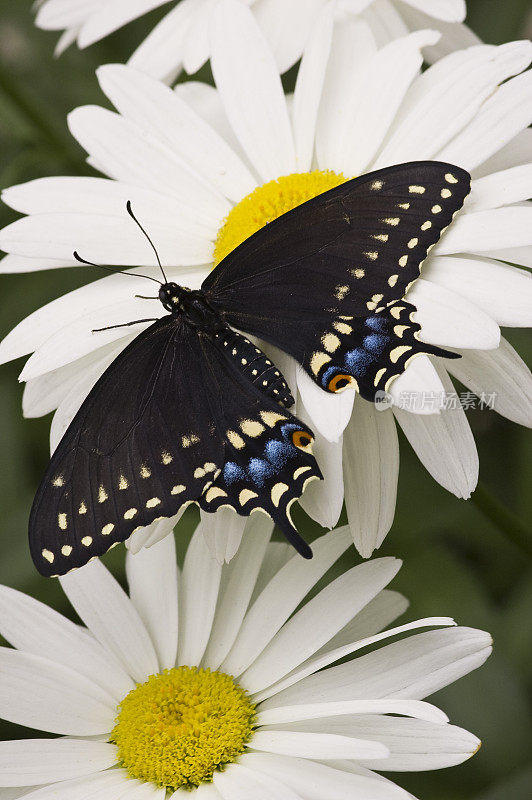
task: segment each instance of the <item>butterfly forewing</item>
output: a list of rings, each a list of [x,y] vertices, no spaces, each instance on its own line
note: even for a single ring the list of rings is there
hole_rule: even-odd
[[[206,509],[228,504],[243,515],[258,507],[275,518],[292,537],[298,536],[289,519],[287,501],[300,496],[304,482],[292,477],[298,468],[306,466],[307,478],[321,474],[307,448],[294,445],[294,430],[313,438],[306,427],[245,379],[214,337],[191,327],[177,317],[168,315],[144,331],[117,358],[89,394],[55,452],[34,502],[30,519],[30,548],[37,567],[44,575],[57,575],[82,565],[159,517],[173,517],[184,504],[200,500]],[[236,481],[223,469],[229,460],[244,472],[244,479]],[[290,486],[282,503],[275,503],[282,481]],[[245,473],[252,459],[263,462],[262,471]],[[215,497],[208,489],[215,486]]]
[[[451,353],[425,345],[418,340],[419,327],[410,319],[415,307],[402,302],[409,285],[419,277],[422,262],[461,206],[470,188],[470,175],[454,165],[431,161],[405,164],[373,172],[339,186],[290,211],[252,236],[230,254],[207,278],[202,286],[229,323],[274,344],[294,356],[322,388],[333,392],[344,388],[348,379],[369,399],[401,373],[412,356],[424,352],[453,357]]]

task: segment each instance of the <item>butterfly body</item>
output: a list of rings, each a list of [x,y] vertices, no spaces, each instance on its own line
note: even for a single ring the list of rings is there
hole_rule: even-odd
[[[393,166],[347,182],[291,210],[243,242],[210,273],[198,291],[165,280],[158,297],[169,313],[144,330],[126,347],[91,390],[54,453],[30,514],[30,549],[41,574],[59,575],[88,561],[160,517],[172,517],[192,501],[210,513],[225,505],[245,516],[259,510],[269,515],[301,554],[308,558],[312,553],[291,522],[290,509],[309,481],[322,477],[312,453],[313,432],[287,409],[295,402],[280,371],[248,336],[270,343],[293,357],[323,391],[338,393],[352,387],[368,401],[403,373],[411,359],[423,353],[453,359],[456,354],[423,342],[414,307],[405,297],[428,253],[462,205],[470,187],[470,175],[454,165],[427,161]]]

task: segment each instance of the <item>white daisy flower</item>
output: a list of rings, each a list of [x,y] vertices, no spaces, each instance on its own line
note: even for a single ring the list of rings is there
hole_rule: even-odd
[[[442,486],[462,498],[469,497],[477,482],[479,458],[463,407],[439,409],[444,394],[454,389],[448,371],[479,396],[492,395],[497,412],[521,424],[532,425],[532,375],[517,354],[501,336],[499,327],[532,325],[532,277],[524,270],[502,262],[531,266],[532,210],[525,201],[532,193],[532,81],[532,72],[521,73],[532,60],[532,43],[514,42],[498,47],[483,45],[450,54],[421,74],[421,48],[439,37],[434,31],[420,31],[379,48],[367,25],[356,23],[333,30],[332,8],[327,7],[306,48],[293,98],[284,95],[274,58],[249,9],[234,0],[226,0],[219,8],[212,41],[212,62],[217,88],[189,81],[175,91],[128,66],[112,65],[99,69],[99,83],[119,113],[94,106],[79,108],[69,116],[70,130],[89,154],[89,162],[109,178],[44,178],[5,190],[4,202],[27,216],[0,232],[0,246],[9,253],[0,264],[4,273],[73,266],[72,251],[98,263],[155,270],[154,253],[124,210],[128,199],[158,248],[169,279],[195,289],[225,253],[275,216],[343,180],[377,168],[418,159],[442,159],[473,172],[473,189],[464,207],[429,257],[406,299],[415,304],[424,342],[459,351],[463,358],[450,361],[418,356],[391,388],[395,407],[381,411],[349,391],[334,396],[321,391],[293,361],[278,351],[272,356],[289,382],[297,401],[295,411],[317,432],[316,453],[326,480],[309,485],[301,501],[305,511],[329,529],[337,523],[345,494],[349,521],[359,553],[366,557],[381,544],[393,521],[399,463],[398,422],[424,466]],[[59,298],[23,320],[0,345],[2,362],[33,352],[20,377],[27,382],[23,403],[26,416],[38,416],[57,409],[51,431],[54,447],[97,378],[143,326],[92,333],[93,329],[146,317],[146,279],[112,275]],[[435,407],[400,406],[407,394],[436,396]],[[161,305],[150,303],[150,315],[165,313]],[[216,515],[211,515],[211,528],[221,527]],[[225,557],[238,545],[233,540]]]
[[[264,518],[251,523],[248,537],[232,563],[223,567],[207,553],[199,526],[189,545],[182,570],[177,569],[173,536],[127,559],[128,595],[98,559],[61,579],[61,586],[84,625],[77,625],[31,597],[5,586],[0,587],[0,632],[15,649],[0,647],[0,715],[9,721],[59,736],[0,742],[0,797],[40,800],[159,800],[189,797],[193,800],[358,800],[407,800],[413,796],[378,774],[379,770],[404,771],[432,770],[459,764],[478,751],[481,742],[472,734],[449,723],[445,713],[422,699],[480,666],[492,650],[488,633],[457,626],[447,617],[428,618],[386,629],[409,605],[399,593],[385,589],[401,565],[395,558],[376,559],[348,570],[318,593],[313,589],[352,542],[347,528],[329,533],[317,543],[314,562],[304,562],[285,545],[269,542],[272,527]]]
[[[80,48],[85,48],[153,9],[170,5],[170,9],[132,55],[130,64],[162,80],[172,81],[183,68],[192,75],[210,58],[209,28],[217,22],[214,12],[217,0],[184,0],[170,4],[168,0],[43,0],[38,9],[36,23],[41,29],[63,31],[55,51],[59,54],[76,41]],[[335,3],[338,20],[356,17],[368,23],[380,45],[411,31],[432,25],[442,32],[443,38],[438,48],[427,50],[427,58],[434,58],[455,49],[477,43],[478,39],[463,23],[466,13],[466,0],[340,0]],[[279,71],[284,72],[300,58],[315,20],[330,0],[240,0],[245,6],[250,6],[275,55]]]

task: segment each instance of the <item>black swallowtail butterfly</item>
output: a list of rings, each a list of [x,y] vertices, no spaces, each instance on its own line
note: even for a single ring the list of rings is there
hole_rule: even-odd
[[[322,477],[312,453],[313,432],[287,410],[294,403],[282,374],[260,349],[237,330],[269,342],[294,357],[323,390],[336,393],[351,386],[369,401],[405,370],[410,359],[421,352],[451,358],[456,354],[422,343],[412,315],[416,308],[403,299],[410,284],[419,277],[421,264],[462,205],[470,189],[470,174],[453,165],[425,160],[383,169],[344,183],[290,211],[245,240],[212,271],[197,292],[168,281],[160,286],[159,297],[168,313],[137,336],[104,373],[85,400],[57,448],[34,501],[30,519],[30,548],[37,568],[45,575],[60,574],[82,565],[157,518],[174,516],[184,504],[195,502],[208,512],[228,505],[244,516],[259,510],[271,516],[301,555],[311,557],[311,551],[291,522],[290,507],[310,480]]]

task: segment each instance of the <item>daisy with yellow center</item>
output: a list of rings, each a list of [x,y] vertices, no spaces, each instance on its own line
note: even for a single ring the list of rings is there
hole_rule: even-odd
[[[178,800],[186,790],[191,800],[235,800],[278,797],[303,800],[332,796],[352,800],[407,800],[411,795],[373,770],[429,770],[459,764],[479,748],[477,737],[450,724],[442,710],[420,699],[481,665],[492,649],[489,634],[456,626],[447,617],[423,619],[389,628],[408,606],[403,596],[386,588],[401,566],[395,558],[383,558],[350,568],[328,584],[322,579],[351,545],[349,529],[335,530],[316,543],[314,561],[305,562],[286,545],[270,541],[272,526],[265,518],[249,520],[244,542],[229,566],[209,556],[203,524],[198,527],[187,550],[182,570],[177,568],[173,535],[127,559],[128,595],[99,560],[59,580],[84,627],[77,625],[30,597],[0,586],[0,633],[14,648],[0,647],[0,714],[11,722],[49,732],[49,737],[2,742],[0,746],[0,786],[27,800],[67,800],[74,798]]]
[[[532,426],[532,374],[500,332],[500,326],[532,326],[532,282],[526,270],[532,238],[532,210],[522,202],[531,197],[527,127],[532,121],[532,74],[525,71],[532,59],[530,42],[476,47],[453,53],[422,73],[423,49],[436,44],[439,34],[429,28],[381,45],[366,26],[350,20],[337,27],[331,3],[325,6],[308,39],[292,97],[285,96],[275,60],[251,10],[237,0],[216,2],[210,47],[215,87],[189,80],[173,90],[131,67],[111,64],[98,70],[99,83],[118,113],[94,106],[76,109],[69,117],[70,130],[106,178],[46,178],[4,190],[3,200],[26,216],[0,232],[0,245],[8,254],[1,263],[5,273],[75,265],[74,249],[90,260],[159,276],[153,252],[125,211],[128,199],[156,245],[169,280],[197,289],[216,263],[251,233],[299,203],[351,177],[394,164],[423,159],[443,160],[467,169],[473,176],[471,196],[423,265],[422,276],[410,287],[406,299],[414,304],[423,342],[459,352],[457,361],[417,356],[391,386],[391,405],[380,411],[349,390],[335,396],[321,390],[291,358],[272,348],[270,355],[287,379],[296,402],[294,410],[316,433],[315,453],[325,480],[308,485],[300,504],[322,527],[333,528],[345,502],[356,547],[365,558],[380,546],[393,521],[398,479],[400,426],[423,465],[440,484],[461,499],[469,497],[478,479],[478,456],[464,408],[453,400],[453,377],[504,416],[520,424]],[[159,303],[137,297],[148,293],[146,279],[111,275],[58,299],[28,317],[0,344],[0,362],[32,353],[23,370],[25,415],[38,416],[56,409],[51,440],[54,447],[97,378],[143,326],[115,328],[94,335],[91,330],[166,313]],[[207,519],[212,552],[228,560],[236,551],[246,520],[229,537],[222,513]],[[164,529],[157,525],[134,535],[134,550]]]

